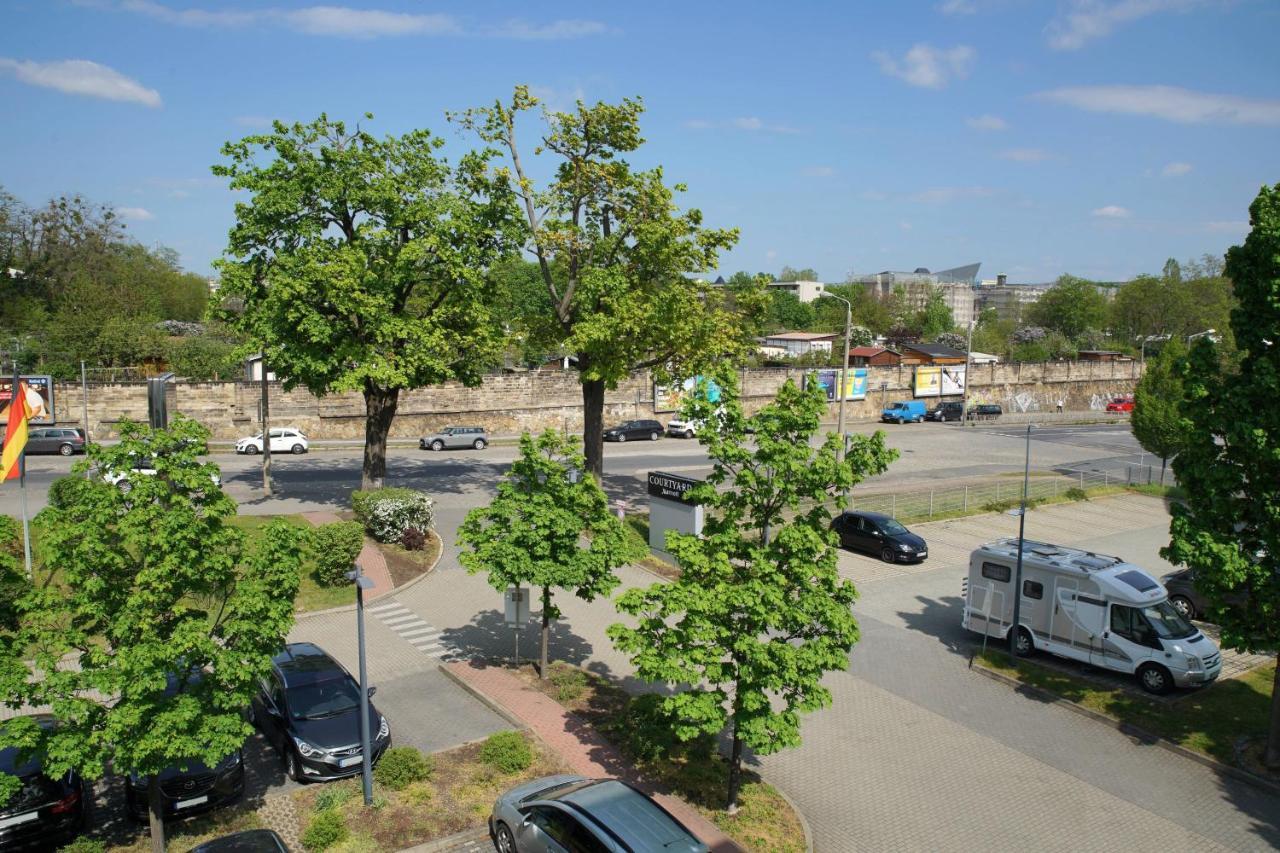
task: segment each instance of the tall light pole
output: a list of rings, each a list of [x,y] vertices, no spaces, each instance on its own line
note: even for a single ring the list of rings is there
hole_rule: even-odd
[[[968,331],[966,347],[965,373],[963,378],[962,393],[961,425],[962,429],[967,423],[967,392],[969,384],[969,372],[971,361],[972,339],[976,320],[971,317],[968,327]],[[941,395],[941,386],[939,390]]]
[[[851,302],[843,297],[829,293],[824,293],[823,296],[836,299],[846,304],[843,365],[841,374],[837,384],[838,404],[838,420],[837,429],[841,437],[840,454],[839,459],[843,461],[847,446],[847,438],[845,434],[845,401],[846,395],[845,388],[849,366],[849,357],[851,326]]]
[[[264,347],[260,354],[261,386],[261,410],[263,461],[263,485],[264,495],[269,498],[272,494],[271,481],[271,457],[269,419],[269,402],[267,366]]]
[[[371,742],[369,720],[369,690],[367,672],[363,596],[364,590],[374,588],[374,582],[363,575],[358,561],[347,575],[356,584],[357,609],[358,655],[360,690],[360,697],[359,701],[363,796],[365,805],[369,807],[373,803],[372,790]]]
[[[1193,334],[1187,336],[1188,343],[1193,340],[1202,337],[1209,336],[1213,341],[1213,337],[1216,333],[1216,329],[1211,328],[1201,332]]]
[[[1017,639],[1020,628],[1020,605],[1022,580],[1023,553],[1025,546],[1025,516],[1027,509],[1029,478],[1030,437],[1033,425],[1029,423],[1026,430],[1026,444],[1023,488],[1019,518],[1018,551],[1016,561],[1013,595],[1013,615],[1009,641],[1011,656],[1015,657],[1019,656]]]

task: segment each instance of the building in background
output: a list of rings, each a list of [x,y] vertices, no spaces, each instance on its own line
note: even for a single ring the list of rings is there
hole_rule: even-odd
[[[781,350],[791,357],[807,355],[814,352],[832,352],[833,344],[838,338],[842,338],[842,334],[830,333],[791,331],[793,332],[782,332],[766,336],[763,340],[762,352],[766,348],[773,348],[774,353]]]
[[[769,283],[768,287],[773,290],[779,290],[795,294],[799,300],[804,303],[812,302],[824,294],[825,285],[821,282],[807,281],[774,281]]]
[[[936,343],[914,343],[900,345],[902,356],[901,363],[905,365],[962,365],[966,363],[966,354],[962,351]]]
[[[899,271],[885,271],[878,273],[854,276],[850,279],[851,283],[861,284],[880,299],[888,299],[899,286],[907,298],[909,307],[916,310],[923,308],[932,292],[940,290],[957,327],[964,328],[975,318],[976,280],[981,263],[975,263],[936,272],[923,267],[918,268],[911,272]]]
[[[989,279],[981,281],[975,289],[976,309],[977,314],[989,309],[995,310],[1000,319],[1021,321],[1027,308],[1038,301],[1051,284],[1010,284],[1006,274],[999,274],[995,280]]]
[[[902,358],[901,354],[895,350],[879,346],[861,346],[852,348],[849,352],[849,363],[851,367],[890,366],[897,366],[901,364]]]

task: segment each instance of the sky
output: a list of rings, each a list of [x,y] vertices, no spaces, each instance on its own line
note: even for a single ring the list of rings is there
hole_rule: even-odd
[[[929,2],[549,2],[356,0],[233,2],[166,0],[0,0],[0,186],[32,205],[73,192],[115,207],[142,244],[173,247],[186,268],[205,275],[225,248],[235,197],[210,171],[224,142],[265,130],[272,119],[344,118],[381,136],[423,127],[441,136],[452,159],[476,144],[443,117],[446,111],[488,104],[525,82],[552,108],[642,96],[644,146],[630,160],[688,186],[679,203],[702,210],[708,226],[740,228],[739,244],[721,258],[720,273],[814,267],[825,282],[882,270],[940,269],[980,261],[984,279],[1006,272],[1014,282],[1045,282],[1067,273],[1110,281],[1161,270],[1165,259],[1220,255],[1248,233],[1248,206],[1263,184],[1280,182],[1280,65],[1274,50],[1280,7],[1274,0],[937,0]],[[523,135],[531,146],[538,128],[532,117]]]

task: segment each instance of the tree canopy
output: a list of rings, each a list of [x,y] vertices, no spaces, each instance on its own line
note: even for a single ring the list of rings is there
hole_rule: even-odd
[[[1032,322],[1049,330],[1059,332],[1070,341],[1088,331],[1102,329],[1107,325],[1108,305],[1106,297],[1099,291],[1096,283],[1069,275],[1060,276],[1055,285],[1047,290],[1031,308],[1028,313]]]
[[[1184,393],[1182,370],[1186,352],[1180,338],[1174,337],[1162,348],[1155,359],[1149,361],[1142,377],[1136,387],[1131,422],[1132,432],[1144,449],[1160,457],[1162,461],[1161,482],[1168,459],[1182,450],[1187,440],[1187,424],[1180,411]]]

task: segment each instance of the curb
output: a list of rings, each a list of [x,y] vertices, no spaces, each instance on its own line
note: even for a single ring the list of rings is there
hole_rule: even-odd
[[[520,720],[513,715],[504,707],[451,671],[444,663],[438,665],[438,669],[448,678],[495,713],[504,719],[518,730],[527,732],[531,730]]]
[[[1155,745],[1221,773],[1276,795],[1280,795],[1280,785],[1246,770],[1226,764],[1216,759],[1190,749],[1135,725],[1121,721],[1064,698],[1042,688],[1031,685],[972,661],[969,668],[987,678],[1030,693],[1040,699],[1101,723],[1143,744]]]
[[[444,543],[438,532],[432,530],[433,535],[440,540],[440,547],[435,559],[421,574],[402,585],[391,589],[377,600],[384,601],[390,597],[409,589],[429,576],[433,574],[443,556]],[[307,611],[294,614],[295,624],[300,620],[315,617],[355,611],[357,605],[353,603],[317,611]],[[369,602],[365,602],[368,607]]]
[[[793,800],[779,787],[770,783],[770,787],[782,797],[787,804],[791,807],[792,811],[797,817],[801,825],[804,836],[806,853],[813,853],[814,849],[813,835],[809,822],[804,814]],[[762,781],[765,778],[761,776]]]
[[[479,828],[468,831],[465,831],[449,836],[432,840],[409,848],[402,848],[398,853],[433,853],[440,851],[447,850],[465,842],[478,841],[483,838],[485,842],[492,844],[490,837],[485,829]]]

